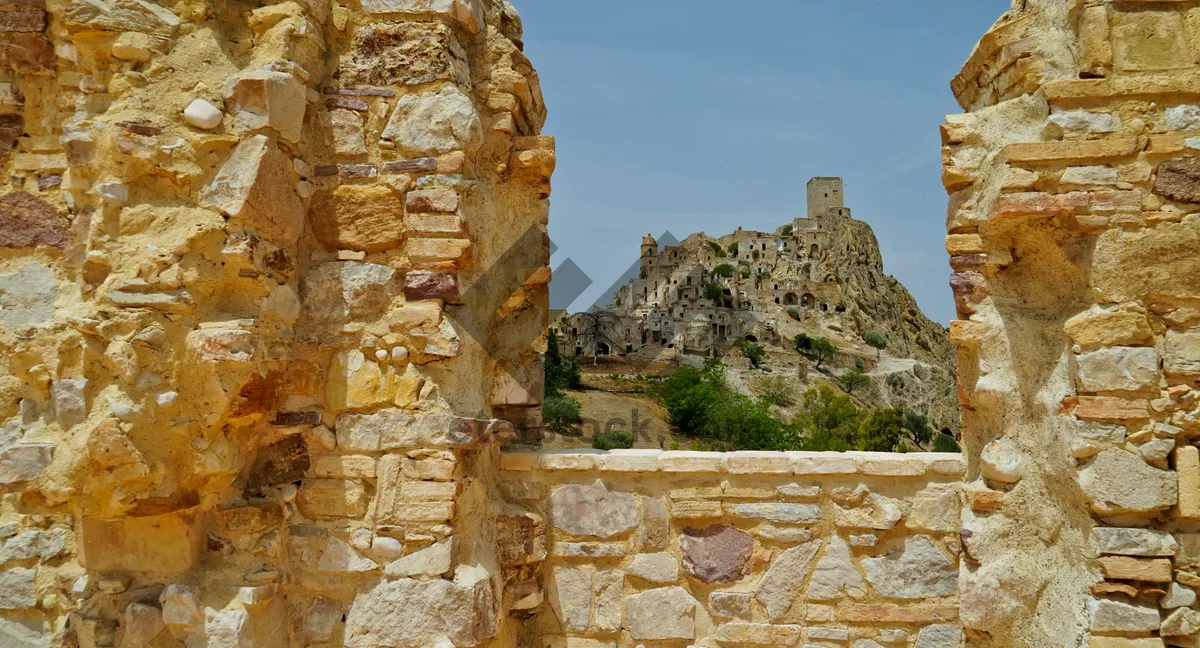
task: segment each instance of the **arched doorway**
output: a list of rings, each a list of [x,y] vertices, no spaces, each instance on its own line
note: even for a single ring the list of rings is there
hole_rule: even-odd
[[[805,293],[801,299],[802,305],[807,309],[813,309],[816,304],[815,296],[810,293]]]
[[[600,342],[597,346],[597,354],[605,356],[611,355],[611,350],[608,344],[604,342]]]
[[[810,246],[810,256],[815,257],[819,254],[819,246],[815,243]]]
[[[793,306],[798,304],[799,300],[798,296],[794,293],[787,293],[784,298],[784,304],[789,306]]]

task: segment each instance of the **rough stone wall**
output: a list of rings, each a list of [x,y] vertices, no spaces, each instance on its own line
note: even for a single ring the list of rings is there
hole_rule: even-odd
[[[499,488],[513,504],[499,520],[507,603],[521,645],[584,648],[651,646],[757,646],[957,648],[964,638],[958,619],[959,527],[962,457],[942,454],[661,452],[632,450],[603,453],[503,453]]]
[[[510,4],[491,0],[304,0],[276,3],[232,0],[0,0],[0,489],[0,644],[8,648],[62,647],[477,646],[500,634],[500,560],[493,541],[495,443],[524,428],[536,433],[549,276],[546,225],[554,140],[538,135],[545,116],[536,74],[521,52],[521,21]]]
[[[1140,648],[1199,645],[1200,623],[1196,602],[1200,474],[1197,381],[1200,375],[1200,65],[1200,9],[1195,2],[1074,2],[1028,0],[1018,3],[986,34],[952,86],[967,114],[950,116],[943,127],[944,177],[950,198],[948,242],[959,318],[954,324],[969,480],[963,534],[962,619],[972,646],[1076,646]]]

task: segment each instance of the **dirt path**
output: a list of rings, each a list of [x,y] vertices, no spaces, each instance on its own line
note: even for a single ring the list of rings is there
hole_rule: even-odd
[[[566,395],[579,401],[584,422],[580,436],[557,435],[547,431],[542,446],[549,449],[590,448],[592,437],[597,429],[621,429],[633,431],[635,435],[635,448],[650,449],[670,449],[672,442],[677,441],[682,449],[690,449],[691,439],[672,431],[667,411],[655,400],[641,395],[590,390],[580,391],[566,391]]]

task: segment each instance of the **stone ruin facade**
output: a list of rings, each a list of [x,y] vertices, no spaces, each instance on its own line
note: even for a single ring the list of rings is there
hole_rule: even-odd
[[[1148,648],[1198,645],[1200,566],[1200,283],[1200,10],[1194,2],[1021,1],[985,36],[952,86],[965,110],[943,126],[958,360],[966,455],[664,452],[499,452],[503,440],[536,433],[547,313],[547,209],[555,143],[539,134],[545,111],[514,7],[498,0],[298,0],[286,3],[122,0],[0,0],[0,644],[6,648],[375,648],[771,646],[877,648],[1039,647]]]
[[[1025,1],[1017,3],[984,37],[951,85],[966,114],[949,116],[943,127],[943,177],[950,196],[948,241],[959,320],[953,323],[968,470],[962,537],[961,620],[975,646],[1090,646],[1094,648],[1153,648],[1200,645],[1200,622],[1195,589],[1200,583],[1200,400],[1200,84],[1200,7],[1194,2]]]

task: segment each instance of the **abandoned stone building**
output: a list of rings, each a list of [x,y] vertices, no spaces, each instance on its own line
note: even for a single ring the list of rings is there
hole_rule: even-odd
[[[1191,1],[1017,0],[978,44],[951,85],[964,111],[942,126],[948,238],[965,455],[783,452],[544,451],[537,447],[550,272],[547,221],[556,142],[540,133],[546,111],[515,6],[499,0],[299,0],[277,3],[194,0],[2,0],[0,8],[0,647],[9,648],[665,648],[734,646],[848,648],[1167,648],[1200,644],[1200,6]],[[885,274],[872,236],[848,216],[837,180],[811,183],[808,214],[788,231],[691,238],[676,249],[645,242],[646,275],[627,289],[628,345],[649,344],[643,316],[658,307],[657,340],[680,340],[679,308],[727,312],[725,338],[750,335],[791,308],[854,334],[879,329],[907,353],[941,354],[938,333]],[[715,345],[721,321],[693,343]]]

